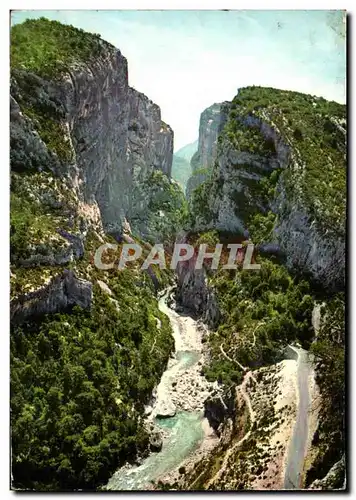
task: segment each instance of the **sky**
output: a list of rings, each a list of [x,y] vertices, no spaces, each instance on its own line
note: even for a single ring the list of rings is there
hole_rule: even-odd
[[[75,26],[91,32],[100,33],[102,38],[116,46],[128,60],[130,85],[146,95],[160,106],[163,120],[173,128],[175,136],[175,151],[197,139],[201,112],[214,103],[232,99],[237,94],[237,89],[249,85],[259,85],[309,93],[342,103],[346,102],[346,56],[345,27],[342,11],[295,10],[245,11],[155,11],[37,11],[13,11],[12,23],[22,22],[27,18],[37,18],[42,16]]]

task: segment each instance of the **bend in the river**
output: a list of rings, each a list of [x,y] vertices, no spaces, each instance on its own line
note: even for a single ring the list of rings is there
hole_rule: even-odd
[[[185,372],[198,363],[201,353],[201,332],[195,320],[183,313],[179,313],[168,307],[167,302],[171,288],[159,299],[159,309],[169,317],[172,325],[175,344],[175,359],[170,360],[157,389],[157,394],[151,417],[155,419],[156,424],[168,433],[163,442],[162,450],[157,453],[152,453],[145,459],[141,465],[118,470],[110,479],[107,486],[107,490],[140,490],[149,488],[150,484],[177,467],[198,447],[204,436],[202,424],[203,415],[201,410],[189,411],[177,410],[172,401],[172,386]],[[166,418],[154,418],[157,416],[165,413],[174,415]]]

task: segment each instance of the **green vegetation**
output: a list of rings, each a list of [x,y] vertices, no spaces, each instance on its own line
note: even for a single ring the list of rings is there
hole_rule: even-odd
[[[42,253],[61,247],[66,244],[66,240],[57,233],[57,229],[70,230],[74,234],[80,221],[77,215],[76,199],[74,195],[59,178],[55,178],[50,172],[19,173],[11,172],[10,227],[10,243],[12,264],[20,258],[28,258],[37,248],[37,253]]]
[[[196,168],[188,180],[186,191],[186,195],[189,203],[193,197],[196,190],[208,180],[210,179],[211,173],[211,168]],[[196,202],[197,202],[199,206],[199,195],[200,191],[198,191],[196,198]]]
[[[266,242],[271,240],[273,228],[276,220],[276,215],[270,211],[265,215],[257,213],[252,216],[248,225],[249,231],[252,241],[256,244],[263,242]]]
[[[193,171],[195,172],[192,173],[192,177],[197,176],[204,176],[208,177],[211,169],[208,167],[206,168],[199,168]]]
[[[104,272],[91,267],[90,259],[98,245],[98,241],[93,234],[88,238],[85,258],[73,264],[75,272],[82,276],[100,279],[106,282],[113,294],[109,296],[95,284],[92,310],[83,310],[77,307],[65,313],[52,315],[12,328],[11,337],[11,413],[13,474],[16,487],[50,491],[84,488],[92,490],[105,483],[114,470],[147,449],[148,436],[142,425],[143,404],[148,402],[154,387],[159,380],[173,345],[169,320],[158,309],[152,282],[148,274],[138,272],[134,269],[115,270]],[[158,282],[166,281],[166,277],[158,275]]]
[[[273,239],[272,233],[276,220],[276,215],[270,210],[265,213],[258,211],[252,211],[247,217],[247,221],[246,226],[248,227],[250,236],[255,245],[263,242],[267,242]],[[258,194],[260,202],[265,206],[269,206],[269,201],[275,197],[277,183],[281,174],[281,169],[277,169],[272,171],[269,175],[264,176],[257,184],[255,190]]]
[[[308,472],[306,480],[308,485],[316,479],[323,478],[334,464],[339,460],[345,452],[345,299],[344,294],[339,294],[327,301],[321,311],[322,319],[321,325],[317,340],[312,344],[311,349],[316,361],[317,382],[321,395],[322,403],[319,409],[319,425],[313,440],[313,445],[317,451],[312,467]],[[342,488],[344,477],[340,477],[338,484],[334,484],[332,488]]]
[[[43,18],[36,20],[28,20],[11,28],[11,47],[10,59],[12,83],[11,93],[20,106],[22,112],[32,120],[35,129],[50,151],[54,153],[60,161],[67,162],[73,161],[73,152],[66,126],[66,111],[56,95],[56,81],[75,64],[79,64],[93,60],[102,52],[115,49],[109,44],[101,40],[100,35],[88,33],[80,29]],[[21,170],[29,167],[23,162],[11,164],[13,169]],[[12,148],[24,146],[13,143]]]
[[[210,175],[205,181],[193,190],[189,202],[189,211],[191,215],[190,220],[193,228],[195,223],[198,220],[204,224],[208,224],[212,222],[214,218],[214,214],[209,207],[209,202],[212,196],[213,190],[216,190],[216,185],[213,181]]]
[[[155,243],[153,235],[159,234],[162,239],[165,243],[174,243],[176,234],[183,226],[188,215],[188,207],[182,190],[178,184],[170,180],[164,173],[159,170],[154,170],[147,180],[144,185],[144,196],[150,200],[147,210],[144,216],[147,220],[146,224],[148,229],[147,233],[147,238]]]
[[[24,69],[43,77],[57,78],[61,73],[67,71],[71,64],[94,59],[104,50],[108,50],[112,46],[106,42],[102,41],[99,34],[88,33],[70,25],[64,25],[57,21],[51,21],[43,17],[36,20],[28,20],[11,28],[11,68]]]
[[[242,270],[237,273],[222,269],[210,278],[210,283],[217,295],[222,316],[216,334],[209,336],[209,346],[213,359],[204,372],[209,380],[216,380],[227,385],[240,383],[243,372],[238,364],[256,369],[264,365],[272,364],[281,359],[283,347],[295,340],[301,341],[305,348],[309,346],[313,333],[311,318],[313,302],[309,285],[306,281],[298,281],[292,278],[284,267],[267,259],[259,257],[256,261],[262,265],[260,271]],[[227,359],[221,351],[221,346],[227,356],[232,360]]]
[[[266,140],[258,128],[251,127],[240,121],[236,110],[233,109],[229,115],[229,119],[224,129],[224,133],[230,140],[237,150],[242,151],[246,151],[250,153],[263,156],[268,158],[276,154],[273,142],[270,140]]]
[[[29,233],[36,239],[41,240],[47,231],[53,231],[52,221],[41,211],[41,207],[35,203],[32,203],[27,200],[23,200],[15,194],[11,194],[10,226],[11,230],[10,236],[11,254],[13,261],[21,257],[25,257],[28,246]]]
[[[200,234],[196,242],[197,247],[202,244],[206,244],[209,247],[213,247],[220,242],[219,235],[218,231],[213,230]]]
[[[47,83],[28,71],[12,69],[12,79],[11,94],[17,101],[21,110],[26,116],[32,120],[33,127],[37,132],[50,151],[55,154],[59,160],[67,163],[73,161],[73,150],[71,146],[69,134],[68,134],[65,121],[66,117],[66,112],[62,105],[59,105],[58,100],[51,90]],[[13,161],[11,163],[12,170],[20,172],[36,171],[38,167],[49,169],[50,165],[36,165],[36,155],[32,154],[31,165],[24,161],[19,162]],[[16,143],[17,138],[13,138],[11,145],[12,150],[21,149],[23,146],[22,142]]]
[[[346,106],[318,97],[296,92],[260,87],[248,87],[240,90],[233,101],[228,123],[223,132],[238,149],[265,155],[273,152],[272,143],[263,139],[258,128],[246,127],[245,119],[252,115],[270,124],[279,131],[286,144],[291,146],[295,163],[282,174],[287,193],[292,197],[299,193],[303,202],[307,207],[311,217],[315,219],[319,227],[337,235],[345,235],[346,185]]]

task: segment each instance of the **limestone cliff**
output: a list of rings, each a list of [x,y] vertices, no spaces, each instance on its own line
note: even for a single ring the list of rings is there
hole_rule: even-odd
[[[118,270],[117,265],[123,243],[144,236],[166,242],[170,233],[176,229],[183,193],[170,178],[174,133],[161,119],[159,107],[142,94],[128,86],[127,62],[120,52],[97,35],[43,18],[13,26],[11,30],[11,232],[11,304],[11,466],[12,488],[36,491],[64,491],[95,490],[105,483],[117,468],[160,445],[143,423],[144,409],[160,379],[174,345],[169,319],[158,309],[156,289],[168,285],[169,272],[153,269],[143,272],[140,268],[151,247],[143,241],[143,257],[128,268]],[[117,249],[105,252],[102,261],[113,263],[113,268],[105,271],[97,268],[94,256],[103,243],[115,244]]]
[[[35,166],[37,170],[50,170],[68,180],[71,188],[82,202],[89,206],[98,205],[105,230],[121,233],[124,220],[129,220],[138,211],[132,196],[133,189],[155,170],[160,170],[170,178],[173,149],[173,132],[161,119],[159,107],[142,94],[128,87],[127,61],[118,50],[107,44],[100,55],[94,59],[69,66],[65,74],[55,81],[38,77],[35,73],[24,70],[14,70],[12,84],[12,169],[22,171]],[[53,127],[58,128],[60,144],[55,145],[53,136],[47,137],[35,120],[40,121],[48,111],[52,113]]]
[[[198,149],[197,153],[192,157],[192,166],[193,172],[199,168],[203,168],[203,169],[211,167],[216,157],[217,151],[217,139],[225,124],[227,117],[224,105],[225,103],[216,103],[203,111],[200,118],[199,130]]]
[[[173,130],[161,118],[160,108],[143,94],[129,87],[127,61],[118,49],[94,35],[42,19],[16,26],[12,36],[11,57],[11,112],[10,116],[11,164],[11,262],[17,268],[37,268],[41,266],[65,266],[83,257],[86,239],[89,231],[95,231],[100,240],[106,232],[120,239],[124,231],[162,242],[177,224],[175,218],[183,201],[183,194],[176,183],[170,179],[173,153]],[[48,36],[43,44],[35,48],[33,39],[42,36],[47,27],[53,34],[54,41]],[[21,294],[21,287],[15,281],[20,273],[13,269],[13,290]],[[33,45],[31,55],[26,57],[27,45]],[[58,271],[54,268],[50,274],[56,276]]]
[[[216,103],[211,106],[202,112],[200,119],[199,130],[198,149],[191,159],[192,176],[188,180],[186,190],[186,196],[189,199],[193,190],[204,182],[207,177],[208,173],[215,161],[217,153],[218,137],[222,130],[227,120],[227,107],[228,103]]]
[[[196,230],[216,229],[233,233],[242,233],[249,229],[255,243],[268,244],[284,254],[288,268],[311,274],[315,280],[334,288],[343,287],[345,275],[346,165],[346,133],[345,106],[319,98],[298,93],[253,87],[240,90],[231,104],[223,106],[229,117],[219,137],[216,151],[206,137],[205,119],[201,121],[199,144],[202,148],[204,165],[209,165],[209,174],[205,183],[195,189],[191,204]]]

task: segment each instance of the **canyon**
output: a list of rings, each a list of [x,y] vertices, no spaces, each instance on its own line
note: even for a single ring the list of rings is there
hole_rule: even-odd
[[[119,50],[96,35],[41,18],[12,28],[10,136],[11,144],[11,256],[12,470],[15,489],[48,491],[164,489],[175,490],[341,489],[345,486],[344,395],[344,313],[346,217],[346,123],[345,106],[301,93],[261,87],[241,88],[231,102],[215,103],[201,113],[198,143],[189,146],[191,176],[180,176],[180,185],[172,179],[174,136],[172,128],[162,121],[160,107],[129,84],[127,60]],[[175,243],[210,246],[222,244],[225,258],[227,244],[238,243],[246,250],[252,242],[260,270],[244,269],[240,260],[236,269],[213,268],[208,262],[197,270],[194,259],[179,263],[176,272],[161,265],[141,266],[158,241],[171,259]],[[106,243],[102,262],[118,264],[123,245],[138,243],[143,254],[120,271],[116,264],[104,271],[95,265],[96,250]],[[43,35],[46,40],[43,58],[40,49]]]

